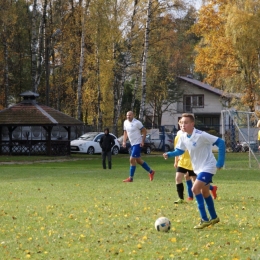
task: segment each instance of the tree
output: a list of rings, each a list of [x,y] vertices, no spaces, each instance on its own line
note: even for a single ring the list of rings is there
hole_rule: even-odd
[[[259,33],[260,29],[260,3],[257,1],[248,0],[241,2],[239,0],[237,5],[227,5],[230,10],[227,17],[226,34],[231,40],[238,66],[238,71],[236,77],[236,81],[240,86],[237,90],[243,94],[241,101],[250,108],[250,111],[254,111],[257,98],[260,93],[259,89],[260,69],[260,37]]]
[[[196,20],[195,9],[193,8],[189,8],[185,16],[175,19],[173,15],[168,15],[163,17],[159,17],[152,22],[157,24],[156,25],[152,24],[154,29],[151,33],[150,48],[150,53],[148,65],[147,81],[148,85],[147,90],[147,103],[152,109],[147,109],[146,114],[151,121],[152,125],[161,124],[161,119],[164,112],[177,113],[173,109],[171,105],[176,102],[181,98],[182,94],[175,82],[176,76],[190,74],[193,63],[193,49],[195,44],[198,39],[192,35],[187,33]]]
[[[254,112],[255,102],[258,95],[259,77],[259,34],[257,33],[259,29],[259,3],[252,0],[241,1],[237,0],[232,1],[216,0],[204,6],[200,10],[198,23],[194,26],[193,31],[200,37],[202,37],[200,44],[195,48],[198,53],[195,61],[196,71],[203,73],[207,82],[212,85],[220,88],[228,92],[235,92],[242,93],[242,104],[247,106]]]
[[[87,14],[90,2],[90,0],[88,0],[85,4],[85,1],[82,1],[82,22],[81,41],[80,51],[79,68],[78,80],[77,97],[77,116],[78,120],[82,120],[82,78],[84,62],[85,46],[85,17]]]
[[[152,17],[152,0],[148,0],[147,9],[147,17],[145,29],[144,40],[144,44],[142,61],[142,65],[141,86],[141,100],[139,116],[139,120],[143,121],[144,112],[146,100],[146,74],[148,53],[149,45],[150,25]]]
[[[3,73],[2,73],[3,83],[4,88],[1,94],[2,98],[2,104],[3,108],[8,106],[8,102],[9,94],[11,93],[9,84],[10,82],[10,50],[12,49],[12,45],[14,34],[12,30],[13,29],[16,22],[17,18],[15,7],[15,5],[8,1],[6,1],[2,0],[0,12],[0,25],[2,29],[0,34],[1,38],[1,42],[2,48],[0,49],[2,68]]]

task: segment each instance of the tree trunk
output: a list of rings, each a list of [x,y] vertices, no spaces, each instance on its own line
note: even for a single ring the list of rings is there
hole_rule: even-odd
[[[9,74],[8,57],[8,45],[6,37],[6,27],[4,24],[4,35],[3,39],[4,51],[4,84],[4,105],[7,109],[8,105],[9,87]]]
[[[85,16],[84,7],[82,4],[82,25],[81,40],[80,53],[79,72],[78,77],[77,96],[77,118],[78,120],[82,120],[82,77],[84,64],[84,60],[85,48],[84,49],[85,41]]]
[[[36,81],[37,63],[37,31],[36,24],[37,6],[37,0],[34,0],[33,2],[32,21],[32,29],[31,48],[31,78],[32,90],[33,92],[37,92]]]
[[[152,0],[148,0],[147,18],[145,32],[144,48],[143,52],[142,65],[141,85],[142,86],[141,99],[140,109],[139,116],[139,120],[143,122],[144,114],[146,99],[146,74],[147,64],[147,60],[149,45],[149,38],[150,30],[151,16]]]
[[[155,120],[156,116],[156,109],[157,105],[156,102],[156,98],[154,98],[153,110],[152,121],[152,128],[155,128],[155,124],[156,124]]]
[[[115,64],[117,64],[117,66],[118,67],[114,68],[114,81],[113,85],[114,99],[114,105],[113,124],[113,132],[116,136],[117,134],[117,126],[119,115],[120,115],[121,107],[117,106],[120,101],[120,91],[122,91],[120,87],[119,86],[119,79],[121,71],[121,65],[117,63],[116,50],[116,44],[114,41],[113,46],[113,58],[115,62]],[[115,0],[114,17],[115,25],[117,22],[117,12],[116,8],[117,4],[117,0]]]
[[[118,130],[117,125],[118,127],[118,122],[121,112],[122,103],[124,92],[124,86],[125,80],[127,76],[127,69],[129,66],[131,59],[132,44],[133,36],[133,31],[135,24],[135,18],[137,10],[138,0],[134,0],[134,7],[131,19],[130,35],[128,39],[127,51],[124,55],[124,60],[122,64],[120,64],[120,67],[117,74],[115,71],[114,84],[114,110],[113,127],[113,131],[115,135],[118,135]],[[115,54],[115,47],[114,50],[114,59],[116,59]],[[121,78],[118,80],[118,76]]]
[[[97,107],[98,123],[97,121],[98,127],[98,131],[102,131],[102,112],[100,106],[101,108],[101,100],[102,100],[100,84],[100,68],[99,53],[99,49],[97,45],[96,50],[96,68],[97,86]]]
[[[82,121],[83,120],[82,113],[82,91],[83,75],[84,63],[85,45],[85,17],[87,13],[89,6],[90,0],[88,0],[85,4],[85,1],[84,0],[81,2],[82,10],[82,25],[81,40],[81,44],[80,48],[81,50],[80,55],[79,72],[78,77],[77,96],[77,119]]]
[[[135,100],[138,87],[139,77],[137,76],[136,75],[134,87],[132,95],[131,110],[132,111],[134,111]]]
[[[116,118],[114,119],[116,119],[114,125],[114,134],[117,135],[118,135],[117,124],[118,126],[118,120],[121,113],[122,102],[124,91],[125,75],[125,65],[121,73],[121,78],[119,82],[119,96],[117,104]]]
[[[132,41],[133,35],[133,31],[135,24],[135,17],[137,10],[138,0],[134,0],[134,7],[131,22],[131,30],[128,48],[129,52],[130,55],[131,53]],[[134,111],[135,100],[138,87],[139,78],[137,74],[136,74],[134,87],[133,92],[131,106],[131,111]]]
[[[42,65],[45,61],[43,63],[42,58],[46,55],[43,55],[44,50],[43,45],[43,41],[44,35],[46,38],[46,16],[47,4],[47,0],[44,1],[43,8],[43,13],[39,30],[38,41],[37,40],[37,27],[36,23],[37,7],[37,0],[34,0],[33,6],[32,25],[32,38],[31,42],[32,42],[31,46],[32,50],[32,91],[37,92],[40,83],[42,72]]]
[[[50,39],[49,37],[45,37],[45,84],[45,96],[46,94],[45,102],[46,106],[49,106],[49,91],[50,87],[49,86],[50,70],[49,54],[50,52]]]
[[[117,71],[118,70],[114,69],[114,73],[113,90],[114,103],[113,124],[113,133],[116,134],[117,122],[117,118],[116,120],[117,114],[117,103],[119,98],[118,87],[118,82]],[[116,57],[115,42],[113,45],[113,58],[115,61]]]

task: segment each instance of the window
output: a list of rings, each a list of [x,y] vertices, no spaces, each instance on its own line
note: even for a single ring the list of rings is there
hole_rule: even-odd
[[[196,117],[196,123],[199,125],[208,125],[212,126],[210,125],[216,126],[214,125],[219,126],[220,124],[220,116],[212,115],[214,116],[207,116],[199,115],[197,116]]]
[[[211,115],[213,116],[205,115],[196,115],[195,118],[195,127],[201,130],[206,131],[212,130],[214,129],[218,132],[219,132],[220,126],[220,116],[218,115]]]
[[[204,120],[204,124],[207,125],[211,125],[212,124],[211,119],[211,117],[205,117]]]
[[[189,96],[185,95],[184,98],[184,111],[187,112],[192,112],[192,108],[204,107],[204,96],[202,95],[193,95]]]
[[[204,100],[203,95],[195,95],[197,96],[192,96],[192,107],[204,107]]]

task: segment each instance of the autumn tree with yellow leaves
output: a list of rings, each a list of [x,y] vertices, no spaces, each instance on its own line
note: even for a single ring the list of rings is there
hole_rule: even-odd
[[[260,2],[251,0],[216,0],[207,2],[199,11],[198,23],[195,24],[192,31],[202,39],[196,49],[197,55],[195,61],[196,71],[202,73],[206,82],[227,92],[236,93],[241,94],[241,101],[244,106],[249,107],[250,111],[254,111],[256,102],[259,98],[260,54],[260,38],[259,34],[260,28]]]

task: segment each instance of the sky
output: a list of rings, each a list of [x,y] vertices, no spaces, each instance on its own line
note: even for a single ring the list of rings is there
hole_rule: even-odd
[[[193,4],[191,5],[195,6],[196,9],[200,9],[200,8],[202,4],[202,0],[186,0],[187,4]]]
[[[200,9],[201,5],[202,5],[202,1],[200,0],[195,0],[195,5],[196,9]]]

